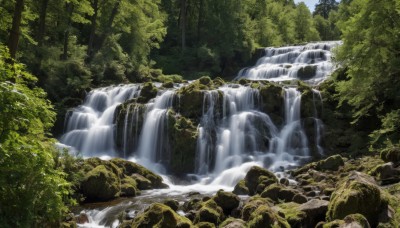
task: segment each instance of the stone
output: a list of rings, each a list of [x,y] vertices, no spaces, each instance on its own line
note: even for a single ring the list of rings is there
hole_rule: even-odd
[[[197,224],[196,223],[196,227],[201,228],[213,228],[217,227],[212,223],[208,222],[201,222]]]
[[[212,198],[217,204],[219,206],[223,209],[224,213],[228,215],[230,214],[232,210],[238,207],[240,202],[240,198],[236,195],[232,193],[223,191],[224,190],[219,190],[216,195]]]
[[[224,218],[223,209],[217,205],[217,203],[213,200],[211,199],[207,201],[202,203],[200,208],[197,212],[194,221],[195,224],[202,222],[208,222],[212,223],[216,225],[221,223],[222,222]]]
[[[281,227],[286,228],[284,227],[290,228],[290,227],[289,223],[275,212],[267,205],[260,205],[250,216],[250,218],[247,226],[250,228],[257,228],[261,227],[266,228]]]
[[[84,213],[80,213],[79,215],[75,217],[76,221],[76,223],[80,224],[89,223],[89,220],[88,215]]]
[[[172,210],[177,211],[179,208],[179,202],[175,200],[171,199],[167,199],[163,201],[163,204],[169,206]]]
[[[302,194],[297,194],[293,197],[292,201],[296,203],[301,204],[306,203],[308,201],[307,197]]]
[[[343,228],[369,228],[371,227],[368,221],[363,215],[359,214],[352,214],[347,216],[343,219],[345,223],[343,226]]]
[[[289,180],[286,178],[282,178],[279,180],[280,184],[287,186],[289,185]]]
[[[131,177],[137,184],[137,187],[141,190],[147,190],[152,189],[152,185],[151,181],[142,176],[143,175],[137,174],[132,174]]]
[[[139,214],[132,222],[131,227],[174,227],[189,228],[193,226],[191,221],[187,218],[179,215],[169,207],[163,204],[158,203],[154,203],[148,207],[145,211]]]
[[[151,99],[155,97],[156,97],[157,93],[158,93],[158,89],[157,88],[154,84],[150,82],[147,82],[143,84],[141,90],[139,97],[137,98],[137,102],[145,104],[146,103]]]
[[[254,166],[250,168],[250,169],[247,173],[244,180],[245,180],[245,184],[249,191],[250,196],[251,195],[254,195],[256,192],[257,186],[259,185],[260,177],[264,177],[262,179],[264,182],[266,179],[267,178],[275,182],[276,183],[278,183],[278,180],[276,176],[271,172],[265,169],[258,166]]]
[[[105,201],[113,199],[119,196],[120,192],[120,179],[114,173],[110,171],[103,165],[99,165],[85,175],[84,179],[81,183],[81,189],[84,196],[89,200],[94,200]]]
[[[392,162],[396,164],[400,162],[400,148],[396,147],[390,147],[381,151],[380,156],[383,161],[388,162]]]
[[[297,73],[297,78],[301,80],[308,80],[314,77],[316,74],[317,67],[312,65],[308,65],[310,66],[306,66],[299,69]]]
[[[241,219],[245,221],[247,221],[250,219],[250,215],[260,206],[263,205],[267,205],[270,203],[267,199],[256,196],[254,197],[252,197],[245,202],[241,213]]]
[[[236,184],[234,188],[233,193],[239,195],[249,195],[249,190],[245,183],[245,180],[242,180],[240,181]]]
[[[313,199],[309,201],[301,205],[300,205],[298,209],[306,214],[307,218],[307,222],[310,226],[308,227],[314,227],[318,222],[323,221],[325,220],[325,216],[328,209],[328,207],[329,201],[320,200],[316,199]]]
[[[133,178],[129,177],[126,177],[121,180],[121,196],[124,196],[129,197],[136,196],[140,194],[140,190],[137,188],[137,184],[135,180]]]
[[[347,178],[340,183],[332,195],[331,200],[328,207],[327,218],[330,222],[336,219],[344,219],[347,215],[354,214],[362,214],[367,219],[371,226],[376,226],[378,223],[378,215],[383,211],[387,210],[388,206],[388,201],[384,196],[372,177],[368,175],[354,171],[352,171]]]
[[[316,169],[319,170],[327,170],[336,171],[340,168],[339,167],[344,165],[344,161],[342,157],[339,155],[334,155],[330,157],[329,157],[324,160],[318,162],[316,166]]]
[[[219,227],[224,228],[246,228],[246,224],[243,220],[234,218],[229,218],[225,220]]]
[[[313,227],[308,225],[310,224],[306,224],[306,213],[298,209],[300,205],[296,203],[291,202],[289,203],[283,203],[276,206],[274,208],[284,215],[284,217],[290,225],[292,227]]]

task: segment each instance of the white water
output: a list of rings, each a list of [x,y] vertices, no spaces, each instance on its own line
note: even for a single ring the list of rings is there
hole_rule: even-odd
[[[252,67],[242,69],[238,74],[237,79],[244,78],[252,80],[261,80],[280,81],[296,79],[308,80],[311,83],[317,83],[327,78],[333,70],[334,66],[331,60],[331,49],[341,44],[341,41],[331,41],[329,42],[310,43],[304,46],[292,46],[275,48],[273,47],[269,47],[265,49],[265,55],[257,61],[256,65]],[[311,74],[309,73],[302,75],[300,71],[309,69],[307,70],[313,69]]]

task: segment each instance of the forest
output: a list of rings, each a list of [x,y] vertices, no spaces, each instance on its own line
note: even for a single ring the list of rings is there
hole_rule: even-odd
[[[400,41],[400,0],[319,0],[312,13],[304,2],[297,3],[291,0],[0,0],[0,227],[74,227],[69,221],[71,210],[82,202],[83,180],[89,169],[80,169],[84,161],[54,147],[59,138],[65,131],[65,120],[69,110],[83,103],[93,89],[114,85],[137,83],[181,83],[196,80],[188,90],[196,92],[194,87],[198,82],[203,90],[214,90],[218,79],[222,84],[235,79],[240,69],[255,63],[265,47],[283,47],[291,45],[305,45],[310,42],[336,41],[341,39],[342,44],[333,50],[332,60],[336,67],[330,78],[314,88],[303,91],[321,90],[324,97],[325,124],[330,137],[325,137],[325,145],[332,145],[330,155],[345,153],[349,159],[367,156],[381,156],[383,161],[392,161],[394,179],[400,180],[400,173],[397,169],[400,159]],[[176,113],[174,123],[184,129],[196,128],[198,115],[192,115],[191,102],[204,97],[194,97],[187,102],[189,111],[181,111],[182,117]],[[400,223],[400,200],[381,198],[391,203],[393,221],[379,227],[394,227]],[[363,215],[372,227],[378,227],[379,222],[370,219],[370,212],[354,211]],[[344,217],[335,217],[333,209],[329,208],[328,221]],[[396,186],[391,195],[400,194],[400,186]],[[213,81],[215,87],[205,83],[201,79]],[[176,137],[186,137],[179,129]],[[276,219],[278,227],[285,227],[280,220]],[[224,220],[219,218],[214,224],[221,225]],[[250,223],[255,227],[268,227],[263,225]],[[298,82],[301,88],[311,87]],[[184,96],[187,91],[181,88],[180,93]],[[121,179],[129,174],[119,173]],[[214,200],[218,204],[218,192]],[[177,141],[175,145],[185,146]],[[107,163],[104,167],[114,166]]]

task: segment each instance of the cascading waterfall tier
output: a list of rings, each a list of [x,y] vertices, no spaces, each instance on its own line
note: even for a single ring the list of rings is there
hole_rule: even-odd
[[[277,48],[271,47],[265,48],[265,55],[258,60],[255,66],[242,69],[238,74],[236,79],[245,78],[251,80],[266,80],[279,81],[296,79],[305,80],[313,84],[324,80],[333,71],[334,66],[331,60],[331,50],[341,44],[341,41],[332,41],[328,42],[310,43],[309,44],[298,46],[290,46]]]

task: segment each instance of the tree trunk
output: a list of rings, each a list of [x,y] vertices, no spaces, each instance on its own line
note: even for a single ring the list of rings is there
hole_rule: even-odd
[[[99,43],[98,49],[100,49],[110,33],[111,33],[112,27],[113,22],[115,18],[118,13],[119,8],[121,1],[122,0],[118,0],[114,5],[114,6],[111,12],[110,16],[106,25],[103,33],[101,36]]]
[[[49,0],[42,0],[41,3],[42,3],[41,6],[39,18],[39,24],[37,37],[38,45],[41,46],[43,45],[44,36],[45,32],[46,24],[47,8]]]
[[[186,32],[187,8],[187,0],[181,0],[180,18],[181,35],[182,51],[183,53],[186,47]]]
[[[63,54],[61,58],[63,60],[67,60],[68,58],[68,45],[69,39],[70,27],[72,20],[72,15],[74,7],[75,6],[71,3],[66,3],[66,10],[68,14],[67,24],[66,29],[64,33],[64,41],[63,50]]]
[[[24,0],[16,0],[12,24],[12,28],[11,28],[9,37],[8,46],[10,53],[11,58],[15,59],[19,41],[20,30],[20,26],[22,17],[22,13],[24,8]]]
[[[203,16],[204,4],[204,0],[199,0],[199,7],[198,16],[197,33],[197,43],[200,43],[201,39],[201,30],[204,22],[203,21]]]
[[[94,43],[96,28],[98,12],[98,0],[94,0],[93,4],[92,2],[92,7],[94,11],[94,14],[92,15],[91,22],[91,30],[89,38],[88,48],[87,53],[89,61],[93,56],[93,51]]]

